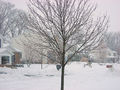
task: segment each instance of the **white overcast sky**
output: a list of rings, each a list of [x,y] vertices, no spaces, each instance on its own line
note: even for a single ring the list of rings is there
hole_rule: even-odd
[[[100,15],[106,14],[106,12],[108,16],[109,14],[110,20],[110,26],[109,31],[116,32],[118,32],[119,31],[120,33],[120,0],[90,0],[96,2],[98,6],[98,8],[97,8]],[[6,0],[4,1],[8,1],[14,4],[15,4],[16,7],[20,9],[26,10],[27,8],[26,2],[30,1],[28,0]]]

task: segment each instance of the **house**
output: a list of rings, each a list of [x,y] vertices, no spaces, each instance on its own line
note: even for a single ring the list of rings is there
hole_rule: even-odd
[[[4,39],[0,34],[0,66],[10,66],[15,64],[19,64],[20,62],[21,57],[21,53],[20,50],[17,49],[11,46],[10,43],[4,43],[4,42],[3,38]]]
[[[20,50],[22,54],[22,58],[21,59],[22,63],[46,63],[44,64],[48,63],[47,59],[48,58],[43,55],[38,54],[41,53],[42,53],[46,55],[47,55],[47,49],[40,48],[40,46],[36,45],[42,43],[41,39],[40,41],[36,34],[30,33],[25,33],[23,34],[22,34],[14,38],[12,38],[11,42],[11,46],[16,48]],[[36,44],[32,43],[34,42],[38,44]]]
[[[90,58],[95,62],[109,63],[113,63],[111,62],[115,63],[116,62],[118,57],[117,52],[112,50],[108,47],[104,41],[102,41],[100,45],[94,50],[92,50],[89,54]]]

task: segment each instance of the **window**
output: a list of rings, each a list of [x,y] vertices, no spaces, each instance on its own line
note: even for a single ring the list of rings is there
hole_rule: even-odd
[[[108,53],[109,56],[111,56],[111,53]]]
[[[116,56],[116,53],[113,53],[114,56]]]
[[[22,59],[22,53],[20,52],[18,54],[20,59],[21,57]]]
[[[74,55],[71,59],[71,61],[80,61],[80,60],[82,57],[82,55]],[[73,54],[69,54],[67,58],[70,58],[72,55]]]
[[[9,63],[9,56],[2,56],[2,64],[6,64]]]
[[[15,55],[13,55],[12,58],[12,64],[16,63],[15,62]]]
[[[55,56],[54,52],[50,51],[47,52],[48,60],[55,62],[53,61],[56,61],[56,54]]]

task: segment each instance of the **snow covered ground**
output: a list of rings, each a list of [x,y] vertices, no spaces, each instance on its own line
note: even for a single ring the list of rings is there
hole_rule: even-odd
[[[40,65],[36,64],[37,65],[33,64],[29,69],[26,65],[24,68],[20,68],[14,69],[3,67],[5,68],[0,68],[0,90],[60,90],[60,71],[57,71],[55,65],[44,65],[42,70],[40,69]],[[84,69],[84,63],[75,63],[75,62],[66,66],[65,79],[65,90],[120,90],[120,64],[114,64],[113,67],[113,71],[112,71],[107,68],[106,69],[106,65],[92,64],[92,68],[91,68],[87,66]]]

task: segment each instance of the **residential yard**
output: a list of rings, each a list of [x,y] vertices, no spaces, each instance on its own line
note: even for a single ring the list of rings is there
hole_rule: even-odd
[[[29,69],[26,65],[24,68],[20,68],[14,69],[3,67],[5,68],[0,68],[0,90],[60,90],[60,71],[57,71],[55,65],[46,65],[48,64],[43,65],[43,69],[41,71],[40,65],[36,64],[37,65],[33,64]],[[65,79],[65,90],[120,90],[120,64],[115,64],[113,65],[113,69],[112,71],[107,68],[106,69],[106,65],[92,64],[92,68],[91,68],[88,66],[87,65],[84,69],[84,63],[75,63],[75,62],[66,66]]]

